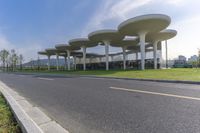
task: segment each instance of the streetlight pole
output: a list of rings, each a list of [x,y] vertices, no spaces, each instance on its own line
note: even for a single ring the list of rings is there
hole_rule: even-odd
[[[200,48],[198,48],[198,59],[197,64],[198,66],[196,67],[200,67]]]
[[[165,40],[166,53],[166,68],[168,68],[168,49],[167,44],[167,40]]]

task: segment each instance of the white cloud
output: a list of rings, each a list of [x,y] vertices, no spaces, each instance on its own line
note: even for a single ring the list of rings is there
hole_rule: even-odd
[[[171,59],[181,54],[185,55],[188,57],[196,53],[198,47],[200,47],[199,43],[200,41],[198,35],[200,35],[200,27],[199,25],[200,21],[199,8],[200,4],[199,0],[190,1],[184,0],[169,0],[165,1],[161,0],[117,0],[119,1],[113,0],[104,0],[101,5],[94,14],[91,18],[86,26],[84,27],[82,35],[86,37],[88,33],[92,31],[109,27],[116,28],[119,23],[129,18],[139,15],[149,13],[163,13],[168,15],[172,17],[172,23],[169,28],[173,28],[178,31],[178,35],[173,39],[169,40],[169,55]]]
[[[16,45],[13,45],[5,35],[1,32],[0,33],[0,50],[5,49],[9,51],[12,49],[15,49],[17,53],[18,54],[22,54],[24,57],[24,61],[26,62],[30,61],[31,57],[32,58],[36,59],[37,57],[37,52],[43,48],[41,47],[42,45],[35,43],[27,43],[30,45],[20,46],[20,47]]]
[[[115,2],[117,1],[115,0],[103,0],[102,4],[101,5],[96,11],[87,24],[83,29],[82,36],[87,36],[88,33],[101,28],[105,28],[105,22],[110,21],[113,19],[117,19],[119,21],[123,20],[128,18],[128,14],[134,10],[142,6],[147,4],[153,0],[124,0]]]
[[[187,56],[185,57],[189,57],[195,54],[197,54],[197,48],[200,48],[199,41],[200,43],[200,39],[199,37],[200,33],[199,26],[200,20],[200,16],[191,16],[187,18],[185,18],[185,20],[180,21],[171,26],[171,27],[176,29],[178,32],[177,36],[169,41],[169,54],[170,58],[172,58],[176,57],[181,54]]]
[[[23,55],[25,60],[24,61],[24,62],[28,62],[32,59],[37,59],[38,55],[37,56],[37,52],[41,50],[42,48],[40,44],[33,43],[29,43],[29,45],[20,47],[21,48],[16,48],[16,50],[18,54],[22,54]]]
[[[14,47],[7,38],[7,37],[0,32],[0,49],[12,49]]]
[[[179,5],[184,3],[185,2],[187,1],[185,0],[167,0],[167,3],[175,5]]]

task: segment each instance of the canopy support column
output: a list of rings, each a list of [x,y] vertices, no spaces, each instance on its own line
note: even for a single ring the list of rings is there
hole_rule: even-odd
[[[104,41],[105,46],[105,50],[106,60],[106,70],[109,70],[109,48],[110,42],[108,41]]]
[[[153,50],[154,64],[154,69],[157,69],[157,43],[159,42],[155,41],[153,44]]]
[[[126,70],[126,47],[124,47],[126,46],[122,47],[123,53],[123,69]]]
[[[57,71],[59,70],[59,55],[60,54],[56,53],[56,59]]]
[[[76,71],[76,56],[74,56],[74,68]]]
[[[140,43],[139,41],[140,46],[141,58],[141,70],[145,70],[145,40],[146,32],[141,32],[139,33]]]
[[[50,71],[50,55],[48,55],[48,71]]]
[[[67,58],[68,57],[64,56],[64,69],[67,70]]]
[[[68,71],[70,70],[70,50],[67,50],[67,59]]]
[[[83,69],[85,72],[86,68],[86,47],[84,46],[82,47],[83,53]]]

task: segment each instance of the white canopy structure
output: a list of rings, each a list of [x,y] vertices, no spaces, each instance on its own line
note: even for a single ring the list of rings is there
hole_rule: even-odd
[[[73,51],[73,58],[79,57],[83,57],[83,70],[86,70],[86,57],[105,57],[106,70],[109,70],[109,56],[120,55],[118,54],[123,54],[123,69],[126,70],[126,59],[127,49],[129,54],[131,51],[136,54],[136,61],[138,58],[138,53],[142,54],[141,55],[141,67],[140,65],[141,70],[145,70],[145,66],[146,52],[154,51],[153,52],[154,69],[157,69],[158,62],[157,61],[157,50],[161,50],[161,46],[160,42],[166,40],[173,38],[177,34],[177,30],[166,29],[169,25],[171,21],[170,17],[166,15],[162,14],[146,14],[148,15],[137,16],[133,18],[127,20],[123,22],[119,25],[117,30],[109,29],[99,30],[92,32],[88,34],[88,38],[77,38],[69,40],[69,45],[65,44],[59,44],[54,47],[57,49],[47,49],[43,51],[38,52],[38,54],[48,55],[49,61],[51,55],[57,55],[57,59],[59,58],[58,55],[63,56],[68,58],[68,70],[70,70],[70,55]],[[93,54],[87,54],[86,48],[91,47],[95,47],[99,45],[105,45],[105,55]],[[117,53],[109,54],[109,46],[114,47],[118,47],[122,48],[122,53]],[[133,37],[132,39],[126,39],[127,35]],[[82,53],[76,51],[82,49]]]

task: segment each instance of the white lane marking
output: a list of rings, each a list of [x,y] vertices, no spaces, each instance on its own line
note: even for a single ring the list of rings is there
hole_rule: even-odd
[[[39,77],[38,79],[51,81],[55,79],[47,78],[43,78]]]
[[[196,100],[200,101],[200,98],[196,97],[192,97],[188,96],[178,95],[165,93],[153,92],[149,91],[145,91],[132,89],[123,88],[117,87],[110,87],[110,89],[119,90],[123,91],[134,92],[148,94],[156,95],[165,96],[179,98],[192,100]]]

